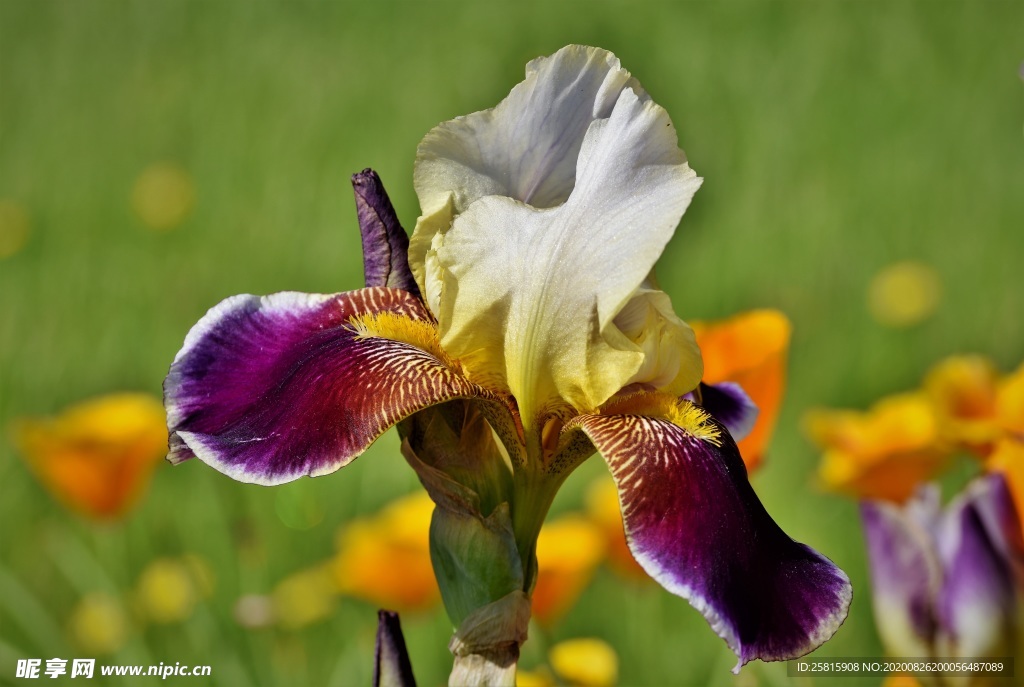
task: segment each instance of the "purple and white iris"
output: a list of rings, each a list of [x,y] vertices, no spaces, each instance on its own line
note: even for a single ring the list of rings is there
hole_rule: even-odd
[[[882,501],[863,501],[861,511],[871,569],[875,616],[881,639],[889,654],[905,657],[972,658],[1019,656],[1024,637],[1021,612],[1024,607],[1024,541],[1013,500],[1001,475],[993,474],[976,479],[944,509],[940,509],[938,485],[923,485],[914,497],[902,506]]]
[[[512,533],[521,568],[510,578],[527,597],[534,584],[536,535],[558,487],[572,470],[596,451],[602,455],[616,481],[629,545],[638,562],[666,589],[691,601],[739,658],[737,668],[751,659],[781,660],[806,654],[831,637],[846,617],[852,592],[846,575],[826,558],[784,534],[765,511],[750,485],[730,429],[748,429],[754,409],[742,391],[727,386],[695,392],[707,409],[684,397],[697,389],[703,367],[692,333],[657,286],[652,269],[700,182],[688,165],[669,118],[609,52],[573,45],[527,66],[527,76],[498,107],[447,122],[428,134],[418,150],[415,179],[423,213],[408,240],[376,175],[367,171],[354,178],[366,266],[366,288],[330,295],[285,294],[231,297],[213,308],[190,332],[165,381],[172,463],[195,457],[237,480],[267,485],[333,472],[353,460],[391,426],[404,421],[407,455],[432,456],[430,468],[459,484],[453,506],[501,524],[487,527]],[[458,456],[460,427],[479,426],[473,444],[487,460],[488,479],[473,477],[475,453]],[[455,435],[450,453],[440,456],[436,435],[442,415]]]

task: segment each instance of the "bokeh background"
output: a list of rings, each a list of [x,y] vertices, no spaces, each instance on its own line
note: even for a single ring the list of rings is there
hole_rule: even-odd
[[[281,291],[334,292],[361,286],[361,257],[349,176],[369,165],[380,172],[407,228],[419,212],[411,182],[416,143],[436,122],[495,105],[522,76],[525,62],[574,41],[612,49],[673,117],[692,165],[706,180],[659,266],[659,278],[684,319],[715,319],[754,307],[779,307],[794,323],[786,401],[765,464],[752,480],[768,509],[788,533],[829,555],[850,574],[856,591],[851,616],[820,656],[867,656],[881,653],[871,616],[867,570],[855,504],[815,487],[816,450],[800,435],[799,416],[812,405],[863,407],[883,394],[914,387],[930,364],[954,352],[983,352],[1009,371],[1024,357],[1024,90],[1019,72],[1024,55],[1024,6],[1010,2],[719,3],[179,2],[68,2],[1,0],[0,5],[0,198],[6,205],[6,249],[0,260],[0,428],[23,416],[49,415],[82,398],[124,389],[156,394],[188,328],[210,307],[231,294]],[[128,600],[153,560],[197,558],[210,587],[180,622],[127,625],[124,642],[107,662],[211,664],[214,676],[181,682],[242,686],[369,684],[375,619],[374,605],[343,597],[323,620],[301,628],[246,629],[236,621],[236,601],[245,594],[267,594],[282,578],[331,556],[339,526],[419,487],[391,432],[342,473],[272,489],[238,484],[198,463],[157,467],[151,486],[128,517],[99,524],[64,510],[29,472],[4,428],[0,453],[0,681],[12,681],[17,657],[84,656],[68,623],[73,607],[89,593]],[[783,665],[754,664],[732,677],[733,656],[684,600],[601,569],[570,612],[550,630],[533,630],[522,665],[542,661],[546,644],[565,638],[596,635],[616,648],[623,685],[793,685]],[[907,259],[933,268],[941,286],[934,314],[911,326],[891,327],[868,309],[868,286],[881,269]],[[440,608],[402,618],[420,684],[439,685],[447,678],[449,623]],[[140,185],[147,174],[170,174],[171,218],[147,217]],[[579,509],[587,486],[604,468],[595,458],[570,478],[552,513]]]

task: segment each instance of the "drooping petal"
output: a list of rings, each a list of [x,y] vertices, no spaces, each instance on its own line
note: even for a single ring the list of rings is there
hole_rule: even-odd
[[[1020,565],[1020,530],[1004,480],[998,474],[977,479],[951,504],[938,533],[938,548],[946,575],[936,601],[936,610],[939,626],[938,641],[940,655],[952,657],[988,657],[1013,655],[1015,647],[1014,630],[1017,620],[1018,593],[1015,589],[1014,564]],[[1007,547],[1013,539],[1016,545],[1013,550]]]
[[[723,382],[716,384],[706,384],[702,382],[700,386],[700,405],[725,426],[735,441],[739,442],[751,432],[759,415],[759,409],[739,384],[731,382]]]
[[[727,432],[705,413],[691,406],[677,421],[634,415],[584,415],[566,424],[583,430],[603,455],[617,483],[625,527],[633,555],[646,571],[668,590],[689,600],[739,657],[737,668],[752,659],[779,660],[796,657],[811,651],[832,636],[846,617],[852,593],[847,576],[824,556],[788,537],[770,518],[750,486],[742,459]]]
[[[409,239],[401,225],[388,195],[378,174],[368,167],[352,177],[363,250],[365,287],[390,287],[402,289],[418,296],[420,292],[409,268],[408,259]]]
[[[429,132],[418,148],[413,182],[423,211],[411,239],[410,261],[419,284],[428,292],[424,275],[424,262],[435,233],[447,230],[453,218],[479,198],[490,195],[506,196],[542,209],[564,203],[576,183],[577,159],[587,130],[594,120],[608,118],[623,88],[630,88],[645,101],[649,98],[612,53],[596,48],[570,45],[549,56],[533,60],[526,66],[526,76],[497,107],[442,123]]]
[[[650,354],[624,334],[613,321],[643,284],[700,183],[677,146],[676,134],[665,111],[627,88],[621,91],[608,118],[594,121],[587,130],[576,169],[576,184],[568,199],[558,207],[540,210],[508,197],[488,196],[471,204],[446,233],[436,235],[433,245],[443,278],[437,313],[443,348],[472,368],[504,384],[518,401],[524,424],[531,424],[539,412],[551,403],[566,403],[581,411],[591,411],[628,384],[650,381],[634,378]],[[676,366],[692,389],[698,383],[702,369],[697,347],[685,347]],[[661,378],[664,372],[655,369],[651,377]]]
[[[709,384],[732,382],[739,384],[760,410],[749,435],[742,438],[729,426],[730,431],[736,440],[748,469],[752,470],[759,466],[771,437],[778,415],[786,382],[787,356],[791,331],[789,319],[779,310],[762,309],[741,313],[720,321],[691,323],[704,361],[703,381]],[[723,419],[712,411],[718,420]]]
[[[427,335],[433,329],[419,300],[402,289],[370,288],[336,295],[311,295],[285,292],[262,298],[248,295],[231,297],[213,308],[190,332],[165,381],[165,402],[171,434],[171,463],[195,456],[236,480],[269,485],[290,481],[304,475],[316,476],[330,473],[354,459],[391,425],[417,410],[450,399],[487,395],[443,360],[412,343],[360,333],[351,319],[369,314],[393,313],[396,323],[407,323],[407,333]]]
[[[882,501],[866,501],[861,504],[861,513],[870,566],[876,624],[883,644],[891,656],[930,656],[935,634],[933,607],[943,575],[934,546],[932,534],[921,519],[909,512],[912,506],[918,507],[931,497],[937,503],[937,492],[930,494],[920,494],[905,507]]]

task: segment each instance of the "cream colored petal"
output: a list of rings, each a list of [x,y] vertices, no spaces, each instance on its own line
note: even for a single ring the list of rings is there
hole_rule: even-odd
[[[422,211],[410,243],[410,264],[422,291],[427,285],[423,264],[435,233],[449,228],[452,219],[481,197],[495,195],[510,197],[540,208],[554,207],[566,201],[575,184],[577,160],[585,134],[593,120],[607,118],[624,88],[630,88],[644,101],[648,97],[613,54],[598,48],[570,45],[547,57],[537,58],[527,65],[525,77],[496,108],[460,117],[435,127],[422,141],[417,151],[414,180]]]
[[[691,327],[676,315],[667,294],[645,283],[633,295],[628,303],[612,322],[631,342],[640,347],[644,355],[643,363],[627,384],[637,384],[678,396],[693,390],[701,380],[703,368],[701,354]]]
[[[505,197],[490,196],[477,201],[455,220],[451,229],[433,240],[443,281],[438,314],[442,345],[451,355],[463,359],[467,369],[502,378],[517,400],[525,423],[533,422],[538,412],[561,399],[581,411],[591,411],[633,380],[649,355],[660,355],[660,349],[647,352],[613,322],[644,282],[701,182],[687,164],[666,111],[628,89],[622,91],[608,119],[592,122],[581,147],[575,187],[563,206],[541,210]]]

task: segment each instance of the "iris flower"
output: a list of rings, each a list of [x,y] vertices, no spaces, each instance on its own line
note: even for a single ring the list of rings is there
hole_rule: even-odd
[[[779,660],[805,654],[831,637],[846,616],[852,592],[846,575],[825,557],[786,536],[767,514],[747,480],[745,467],[727,427],[683,395],[697,390],[703,369],[693,332],[674,312],[668,296],[658,288],[653,268],[701,181],[688,165],[670,119],[610,53],[595,48],[572,46],[528,64],[525,78],[497,107],[443,123],[426,135],[417,152],[414,183],[423,210],[408,241],[375,175],[368,172],[355,178],[364,245],[367,288],[330,295],[286,293],[234,296],[217,305],[192,328],[164,384],[173,464],[195,458],[240,481],[269,485],[333,472],[354,460],[388,428],[400,422],[404,453],[437,504],[431,526],[431,553],[447,611],[458,629],[450,647],[459,662],[503,650],[513,666],[525,634],[536,570],[536,537],[556,491],[571,471],[596,451],[602,455],[616,482],[631,551],[643,568],[668,590],[689,600],[744,663],[752,659]]]
[[[942,511],[936,485],[925,485],[903,506],[881,501],[864,501],[861,510],[870,561],[876,622],[884,645],[891,655],[925,657],[1001,657],[1018,655],[1024,641],[1020,612],[1024,605],[1024,547],[1019,520],[1003,476],[992,474],[976,479]],[[985,684],[981,678],[973,684]],[[962,679],[955,684],[968,684]]]

